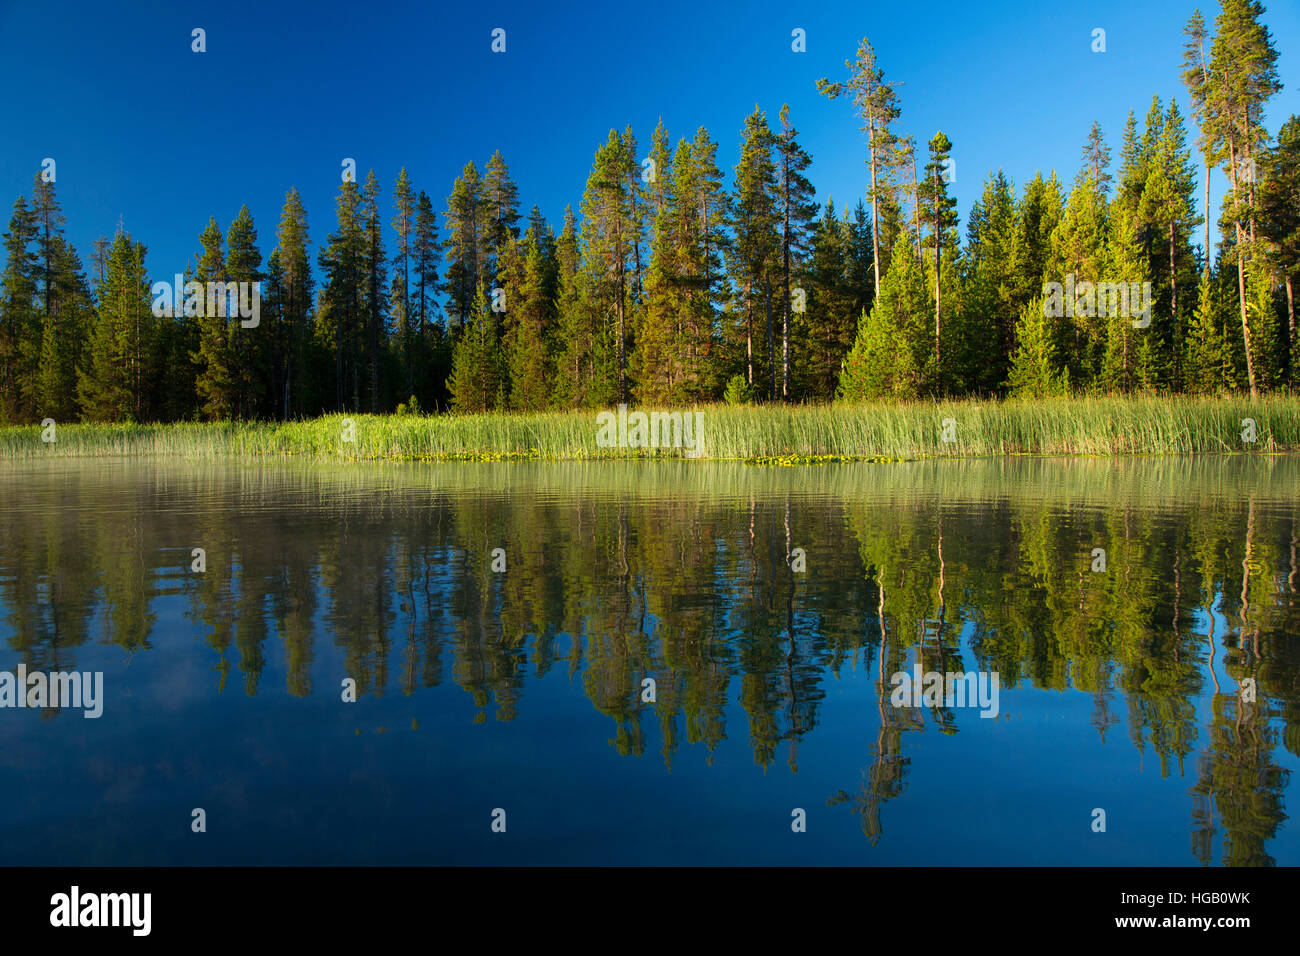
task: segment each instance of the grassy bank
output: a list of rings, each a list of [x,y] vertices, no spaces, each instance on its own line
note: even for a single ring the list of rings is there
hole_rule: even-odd
[[[883,460],[992,456],[1014,454],[1123,456],[1240,452],[1271,453],[1300,451],[1300,397],[1272,396],[1253,403],[1246,399],[1144,398],[1059,399],[1036,402],[950,402],[898,405],[759,407],[703,406],[702,458],[787,463],[822,460]],[[333,415],[302,422],[139,425],[58,425],[54,442],[43,442],[40,426],[0,427],[0,460],[48,457],[162,456],[203,459],[292,455],[324,460],[589,460],[682,455],[680,449],[598,448],[595,410],[524,414],[412,416],[354,416],[355,442],[343,442],[346,417]],[[1256,441],[1243,442],[1243,418],[1256,422]],[[945,442],[945,418],[953,422]]]

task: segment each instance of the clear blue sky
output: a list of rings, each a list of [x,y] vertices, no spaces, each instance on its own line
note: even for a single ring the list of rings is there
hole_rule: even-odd
[[[1183,25],[1198,1],[1210,22],[1218,11],[1215,0],[937,0],[928,4],[842,2],[714,4],[701,0],[636,3],[490,2],[463,3],[266,2],[44,3],[0,1],[0,216],[29,188],[43,158],[53,157],[70,237],[86,261],[95,235],[111,235],[118,219],[149,248],[149,273],[159,279],[184,269],[211,214],[225,229],[245,202],[255,216],[264,255],[269,255],[285,191],[292,185],[303,195],[316,244],[333,228],[342,157],[355,157],[361,178],[373,166],[388,198],[401,165],[442,211],[454,177],[468,159],[481,165],[500,147],[518,184],[524,212],[534,203],[557,225],[567,203],[577,208],[594,151],[612,127],[632,125],[644,150],[661,115],[674,141],[704,124],[720,144],[719,163],[730,177],[745,116],[757,102],[773,122],[785,101],[814,161],[810,174],[821,200],[857,202],[866,184],[863,139],[847,102],[817,95],[817,77],[841,78],[861,36],[869,36],[890,79],[903,82],[901,128],[923,142],[941,128],[955,144],[956,190],[963,223],[988,171],[1002,167],[1019,186],[1039,168],[1072,179],[1089,125],[1099,119],[1117,158],[1120,131],[1130,108],[1142,119],[1154,93],[1188,103],[1178,77]],[[1295,0],[1265,0],[1285,90],[1272,101],[1266,119],[1271,132],[1300,107],[1300,7]],[[207,30],[207,53],[190,52],[193,27]],[[494,27],[507,30],[507,53],[489,51]],[[806,30],[807,53],[791,52],[791,30]],[[1091,52],[1091,31],[1106,29],[1107,52]]]

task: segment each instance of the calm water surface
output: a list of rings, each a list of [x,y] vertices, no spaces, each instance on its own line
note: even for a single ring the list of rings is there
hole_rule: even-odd
[[[0,462],[0,670],[103,672],[103,716],[86,720],[79,709],[0,709],[0,864],[828,863],[833,864],[1300,865],[1300,829],[1287,812],[1300,754],[1300,459],[1240,457],[1217,459],[979,461],[781,468],[705,463],[240,466],[169,462]],[[998,716],[934,700],[916,707],[891,704],[894,674],[932,671],[999,675]],[[206,810],[206,833],[191,832],[192,809]],[[491,832],[495,809],[505,810],[506,833]],[[344,680],[356,681],[357,702],[343,702]],[[193,571],[193,548],[205,550],[206,571]],[[804,811],[807,832],[792,832],[795,809]]]

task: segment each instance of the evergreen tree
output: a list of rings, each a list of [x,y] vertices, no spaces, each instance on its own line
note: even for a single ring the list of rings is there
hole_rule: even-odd
[[[879,291],[881,282],[881,203],[884,196],[892,200],[893,192],[888,173],[898,162],[898,137],[893,133],[892,124],[901,114],[892,83],[885,81],[883,69],[878,66],[875,53],[865,36],[860,44],[855,61],[845,61],[850,73],[849,81],[834,84],[824,77],[817,81],[818,92],[833,99],[843,96],[851,97],[867,138],[870,181],[867,196],[871,204],[874,242],[873,257],[875,288]]]
[[[185,307],[182,284],[182,307],[178,311],[174,308],[157,323],[157,339],[154,352],[158,366],[156,381],[160,394],[155,405],[156,414],[163,420],[172,421],[195,419],[199,417],[197,381],[200,368],[195,359],[199,351],[199,317]],[[193,280],[193,267],[190,263],[182,277],[184,284]]]
[[[486,290],[481,285],[475,300],[472,318],[455,344],[451,375],[448,383],[452,409],[462,412],[485,412],[501,408],[505,403],[508,389],[501,349],[497,315],[490,307]]]
[[[1100,124],[1094,121],[1083,149],[1084,165],[1078,177],[1078,182],[1091,181],[1104,196],[1108,192],[1112,177],[1109,172],[1111,157],[1111,150],[1105,143]]]
[[[149,396],[146,391],[154,370],[148,367],[153,347],[154,318],[151,311],[150,287],[145,267],[146,247],[132,241],[128,233],[119,232],[109,250],[105,281],[100,296],[97,312],[82,366],[78,368],[78,399],[84,418],[90,421],[146,421],[149,413]]]
[[[1054,273],[1052,237],[1064,216],[1064,198],[1060,184],[1055,175],[1045,180],[1039,172],[1026,185],[1017,205],[1012,250],[1011,302],[1014,308],[1007,319],[1014,325],[1015,319],[1032,300],[1042,295],[1043,282],[1060,279]],[[1010,355],[1015,341],[1013,330],[1009,329],[1002,339],[1009,345],[1005,353]]]
[[[54,181],[42,173],[35,176],[32,211],[37,225],[35,244],[39,299],[39,341],[25,343],[24,358],[30,369],[23,379],[21,393],[25,404],[42,406],[46,411],[39,414],[52,414],[56,409],[66,419],[75,414],[73,396],[75,369],[83,332],[80,326],[85,317],[84,284],[80,262],[63,236],[64,217],[56,197]]]
[[[914,254],[913,238],[905,232],[899,235],[893,255],[894,265],[885,274],[882,287],[871,310],[863,316],[856,338],[839,381],[838,398],[849,402],[884,398],[905,400],[919,398],[926,390],[926,367],[930,358],[933,340],[929,334],[929,318],[933,313],[933,305],[922,261]]]
[[[91,294],[75,249],[59,235],[51,244],[51,281],[50,298],[52,306],[43,323],[39,370],[36,383],[36,418],[52,417],[57,421],[75,420],[78,415],[76,400],[76,369],[81,357],[82,347],[93,320],[94,310]]]
[[[873,265],[878,262],[878,274],[882,276],[887,274],[892,265],[895,250],[902,248],[914,259],[919,253],[914,240],[904,247],[898,245],[898,238],[905,235],[915,239],[906,227],[893,172],[884,168],[878,181],[878,217],[874,218],[876,226],[876,241],[879,251],[878,260],[873,249]],[[879,287],[878,281],[874,286]]]
[[[1252,346],[1255,352],[1253,366],[1258,388],[1265,391],[1283,384],[1286,372],[1286,358],[1284,350],[1286,331],[1280,320],[1276,293],[1278,288],[1268,258],[1257,248],[1252,260],[1247,267],[1247,287],[1249,294],[1247,306],[1252,332]]]
[[[1068,390],[1069,377],[1065,364],[1060,358],[1054,324],[1044,308],[1044,300],[1040,297],[1027,305],[1020,315],[1016,331],[1017,349],[1012,361],[1007,387],[1011,395],[1016,397],[1039,398],[1065,394]]]
[[[399,331],[404,372],[403,395],[408,396],[415,394],[414,365],[419,329],[412,314],[410,299],[410,265],[415,237],[416,199],[404,166],[400,171],[394,190],[394,215],[391,225],[396,235],[396,244],[392,262],[394,267],[391,301],[394,325]]]
[[[847,279],[847,294],[853,299],[849,314],[856,325],[856,317],[869,307],[874,298],[874,242],[872,225],[861,198],[856,203],[851,220],[846,214],[844,222],[847,238],[845,253],[845,272]]]
[[[1226,322],[1228,310],[1224,309],[1218,293],[1219,278],[1208,272],[1202,274],[1198,287],[1198,302],[1185,342],[1184,368],[1186,389],[1193,394],[1216,394],[1232,387],[1233,377],[1230,357],[1223,341],[1222,330]]]
[[[269,375],[270,360],[267,330],[261,326],[260,314],[257,326],[244,327],[241,308],[246,302],[251,306],[253,286],[262,280],[262,257],[257,245],[257,234],[253,219],[246,206],[242,206],[226,235],[227,247],[225,273],[227,282],[248,289],[247,299],[241,289],[227,310],[226,329],[230,372],[234,383],[234,414],[241,419],[255,416],[261,405]]]
[[[633,129],[629,124],[624,130],[623,137],[626,151],[630,159],[627,188],[630,196],[631,210],[632,273],[629,289],[629,303],[632,314],[628,321],[629,330],[635,328],[636,322],[635,313],[639,311],[643,303],[646,262],[645,244],[649,201],[639,166],[638,145]]]
[[[1153,318],[1154,326],[1140,335],[1136,333],[1129,318],[1129,283],[1141,275],[1144,281],[1149,280],[1155,233],[1152,202],[1147,190],[1152,171],[1155,140],[1160,135],[1163,122],[1158,99],[1154,99],[1147,118],[1146,133],[1139,135],[1135,114],[1131,110],[1125,125],[1116,193],[1108,210],[1106,236],[1107,256],[1096,283],[1096,307],[1085,302],[1084,309],[1095,309],[1089,327],[1105,334],[1105,343],[1098,380],[1106,389],[1127,391],[1145,382],[1153,372],[1154,357],[1150,342],[1167,326],[1163,316]],[[1102,292],[1116,281],[1123,283],[1124,294],[1122,300]],[[1137,354],[1140,342],[1143,355]]]
[[[1102,273],[1106,278],[1097,284],[1095,306],[1090,306],[1089,327],[1103,331],[1105,344],[1098,376],[1103,387],[1115,391],[1127,391],[1139,386],[1150,388],[1163,383],[1163,370],[1166,366],[1160,360],[1166,350],[1161,338],[1166,323],[1157,321],[1153,315],[1151,325],[1142,329],[1135,328],[1134,320],[1138,317],[1138,305],[1133,300],[1132,291],[1150,281],[1147,253],[1136,220],[1117,215],[1108,242],[1107,264]],[[1122,292],[1109,294],[1107,284],[1121,283]]]
[[[811,157],[798,141],[798,135],[789,118],[789,107],[786,103],[780,111],[781,130],[775,141],[777,171],[776,211],[780,220],[782,285],[781,332],[782,347],[781,370],[781,398],[787,401],[791,396],[791,358],[790,341],[792,300],[791,275],[799,269],[810,248],[812,224],[817,214],[817,205],[814,199],[815,191],[805,172],[811,163]],[[870,226],[865,220],[864,210],[859,202],[855,230],[868,230],[861,238],[854,232],[853,240],[866,239],[869,254]],[[851,242],[851,250],[861,256],[862,245]],[[870,264],[855,257],[852,265]]]
[[[560,284],[559,264],[557,256],[557,240],[553,230],[542,214],[540,209],[535,204],[529,212],[529,225],[523,238],[536,244],[539,258],[540,278],[540,291],[547,310],[547,324],[553,323],[555,316],[555,306]]]
[[[745,123],[740,160],[735,169],[735,193],[732,206],[733,240],[730,247],[730,273],[738,288],[744,307],[744,367],[748,385],[771,400],[776,396],[776,369],[770,297],[771,274],[777,266],[781,239],[779,215],[776,202],[777,184],[772,152],[775,141],[764,115],[757,105]],[[766,323],[757,312],[763,307]]]
[[[317,335],[321,343],[333,351],[335,359],[335,395],[333,408],[358,410],[360,405],[359,366],[367,249],[366,227],[361,212],[361,194],[354,181],[342,182],[337,203],[338,229],[329,236],[326,246],[317,257],[325,278],[317,315]]]
[[[523,276],[511,305],[512,324],[505,343],[510,387],[510,407],[517,410],[534,411],[547,407],[552,369],[549,330],[551,307],[548,290],[550,268],[543,243],[539,240],[535,229],[531,228],[522,244],[523,260]]]
[[[1287,381],[1294,387],[1300,383],[1300,343],[1297,339],[1294,282],[1300,271],[1300,117],[1292,115],[1282,127],[1278,135],[1276,146],[1264,153],[1260,168],[1259,200],[1262,236],[1266,243],[1269,262],[1274,272],[1280,276],[1285,291],[1287,320],[1286,353],[1289,359]]]
[[[503,397],[503,404],[509,405],[510,391],[509,374],[511,370],[509,344],[517,338],[516,324],[523,318],[521,310],[525,297],[525,281],[527,249],[521,240],[513,237],[508,239],[500,255],[495,272],[494,286],[489,292],[489,305],[496,314],[497,328],[506,383],[506,393]]]
[[[683,370],[679,367],[676,347],[681,333],[680,317],[685,302],[683,284],[676,280],[679,230],[678,223],[680,208],[673,193],[671,169],[656,177],[665,194],[664,204],[660,206],[653,226],[645,288],[645,301],[635,333],[635,345],[629,360],[635,401],[643,405],[664,405],[680,399]]]
[[[993,395],[1003,387],[1010,369],[1009,360],[1014,348],[1015,322],[1026,304],[1018,298],[1015,268],[1016,245],[1019,225],[1013,186],[1002,171],[987,178],[981,197],[973,205],[967,225],[967,241],[964,260],[965,278],[960,316],[959,353],[952,364],[957,376],[953,381],[962,391]]]
[[[419,331],[414,343],[420,348],[418,360],[413,362],[417,385],[412,389],[426,408],[444,407],[448,399],[445,384],[450,371],[451,343],[446,325],[439,312],[437,296],[442,288],[438,268],[441,246],[438,238],[437,221],[429,197],[422,190],[417,201],[413,250],[415,284],[411,306],[415,328]]]
[[[795,327],[796,352],[801,358],[795,369],[798,391],[806,398],[821,401],[833,400],[846,357],[854,342],[861,316],[869,309],[870,298],[864,298],[864,291],[846,282],[865,264],[854,261],[850,243],[857,237],[849,224],[838,216],[833,200],[828,200],[814,226],[811,256],[804,279],[809,287],[805,311],[797,316]]]
[[[582,241],[572,208],[566,207],[563,227],[557,242],[557,258],[560,290],[558,300],[558,346],[552,404],[561,407],[572,408],[608,405],[613,398],[612,349],[608,336],[602,334],[606,326],[592,304],[590,271],[583,260]]]
[[[1190,288],[1196,277],[1196,264],[1191,244],[1192,232],[1203,220],[1195,211],[1194,195],[1196,186],[1190,150],[1186,148],[1186,133],[1181,114],[1175,101],[1171,101],[1150,157],[1150,168],[1144,195],[1147,210],[1143,218],[1164,241],[1153,244],[1153,266],[1158,262],[1166,272],[1169,294],[1167,313],[1172,319],[1169,342],[1172,363],[1170,382],[1176,388],[1182,388],[1182,369],[1183,341],[1193,304],[1190,296],[1179,292]],[[1163,245],[1163,255],[1156,252]]]
[[[209,420],[228,420],[234,417],[238,408],[240,382],[230,319],[227,315],[229,308],[229,296],[224,293],[228,279],[223,235],[214,218],[210,218],[208,225],[200,237],[202,247],[193,281],[203,286],[204,292],[194,298],[186,297],[185,310],[193,312],[198,324],[198,350],[193,359],[199,370],[195,380],[201,414]]]
[[[487,281],[495,281],[495,274],[499,267],[500,260],[508,243],[519,236],[519,210],[518,189],[509,176],[508,169],[501,153],[497,150],[486,165],[482,183],[481,196],[484,220],[483,226],[486,257],[479,274]]]
[[[687,152],[678,151],[683,163],[674,167],[674,184],[678,201],[679,263],[683,264],[677,279],[685,284],[686,300],[682,320],[682,335],[677,346],[686,400],[705,401],[718,398],[726,381],[720,364],[719,309],[727,297],[727,276],[723,265],[731,242],[726,229],[732,217],[730,198],[724,189],[722,173],[717,164],[717,144],[704,127],[699,127]],[[766,301],[770,303],[771,286],[765,290]]]
[[[656,220],[651,244],[645,303],[638,326],[632,363],[636,398],[643,403],[683,403],[716,397],[728,369],[719,360],[716,335],[724,274],[721,263],[728,247],[724,230],[728,217],[728,205],[716,159],[716,146],[702,128],[692,141],[679,141],[667,181],[667,199]]]
[[[916,142],[913,136],[909,135],[899,139],[896,154],[895,173],[905,178],[910,176],[910,191],[912,211],[912,228],[915,242],[914,251],[919,258],[922,254],[921,221],[921,203],[919,195],[919,180],[916,163]]]
[[[62,240],[62,230],[65,220],[55,194],[55,184],[39,172],[34,179],[32,209],[37,225],[36,252],[42,322],[47,321],[57,307],[56,294],[56,261],[59,244]]]
[[[105,281],[106,275],[107,252],[111,243],[107,237],[101,235],[93,242],[92,263],[94,274],[96,295]]]
[[[597,150],[582,202],[582,240],[587,299],[585,312],[590,321],[586,332],[597,344],[593,346],[599,353],[607,342],[612,346],[613,367],[607,371],[600,362],[589,366],[593,380],[579,385],[592,398],[603,393],[612,385],[614,395],[621,403],[627,398],[626,365],[630,281],[634,268],[634,247],[639,241],[636,214],[635,184],[639,172],[634,154],[624,136],[611,129],[606,142]],[[612,371],[613,382],[598,381]]]
[[[672,151],[668,133],[661,117],[651,137],[651,147],[647,158],[651,165],[641,173],[644,183],[643,191],[648,208],[647,217],[652,229],[658,217],[668,202]]]
[[[440,290],[438,263],[438,252],[440,248],[436,220],[429,197],[421,190],[417,204],[414,240],[412,253],[416,278],[414,313],[420,328],[434,320],[436,309],[436,296]]]
[[[464,325],[474,308],[473,303],[483,276],[480,267],[485,246],[484,225],[482,208],[482,191],[477,168],[473,162],[469,162],[455,182],[444,213],[448,234],[444,244],[447,264],[446,283],[449,298],[448,310],[457,328]]]
[[[1068,286],[1072,280],[1080,298],[1065,304],[1068,311],[1063,323],[1067,341],[1062,343],[1069,357],[1072,382],[1077,386],[1090,387],[1100,374],[1109,332],[1108,325],[1085,292],[1108,280],[1110,212],[1107,196],[1109,150],[1100,138],[1099,129],[1095,123],[1084,151],[1085,164],[1076,178],[1061,219],[1051,236],[1050,280]]]
[[[1260,386],[1256,372],[1258,346],[1252,342],[1252,330],[1248,315],[1247,266],[1252,259],[1257,232],[1256,191],[1256,162],[1268,137],[1262,125],[1265,104],[1281,87],[1276,70],[1276,56],[1267,27],[1259,22],[1264,10],[1259,0],[1222,0],[1205,80],[1194,95],[1203,105],[1202,137],[1208,154],[1218,163],[1225,165],[1230,187],[1224,201],[1224,217],[1230,223],[1237,268],[1238,300],[1247,377],[1252,398],[1258,397]]]
[[[277,242],[269,277],[274,291],[271,296],[274,314],[267,335],[271,342],[272,361],[271,366],[270,414],[287,419],[305,412],[307,342],[310,330],[314,285],[308,252],[309,237],[306,211],[296,190],[291,188],[286,196],[277,233]]]
[[[383,401],[380,390],[380,374],[381,354],[388,344],[388,312],[387,273],[378,198],[380,189],[374,170],[370,170],[364,184],[360,211],[364,233],[363,256],[364,292],[363,318],[369,375],[369,406],[371,413],[379,413]]]
[[[930,158],[925,167],[925,182],[918,188],[917,201],[930,231],[929,248],[933,250],[934,288],[934,374],[938,383],[944,378],[942,356],[942,292],[941,273],[945,248],[954,248],[956,244],[955,230],[958,223],[956,200],[948,195],[946,177],[952,144],[940,130],[929,142]]]
[[[0,282],[0,422],[14,423],[31,420],[35,412],[34,371],[39,357],[41,324],[37,307],[37,257],[33,248],[37,237],[36,215],[21,195],[14,205],[8,229],[3,237],[6,267]]]
[[[1210,172],[1213,166],[1213,138],[1207,127],[1210,118],[1208,97],[1211,89],[1209,81],[1209,59],[1207,45],[1209,34],[1200,10],[1195,10],[1184,29],[1185,36],[1182,77],[1191,97],[1193,114],[1201,130],[1199,145],[1202,153],[1205,173],[1203,213],[1204,243],[1201,255],[1203,276],[1208,277],[1213,256],[1210,240],[1209,200],[1210,196]]]

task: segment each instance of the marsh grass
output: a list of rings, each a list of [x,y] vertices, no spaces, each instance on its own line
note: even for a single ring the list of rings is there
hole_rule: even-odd
[[[1252,402],[1245,398],[1117,397],[995,402],[958,401],[889,405],[823,406],[698,406],[703,415],[703,458],[774,464],[984,457],[1007,455],[1097,456],[1172,455],[1243,452],[1276,453],[1300,451],[1300,398],[1278,395]],[[43,443],[39,425],[0,427],[0,458],[160,456],[199,459],[294,456],[325,460],[490,461],[531,460],[588,460],[682,457],[681,449],[602,448],[596,445],[596,411],[418,416],[354,416],[356,442],[342,442],[346,416],[336,415],[289,423],[74,424],[58,426],[55,443]],[[1242,440],[1242,421],[1248,417],[1256,422],[1257,440],[1250,445]],[[944,419],[954,421],[955,442],[943,442]]]

